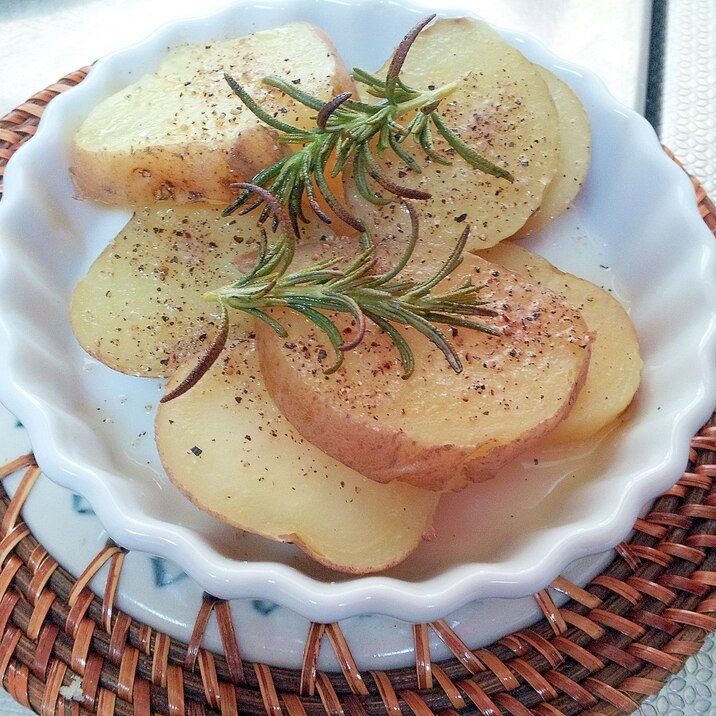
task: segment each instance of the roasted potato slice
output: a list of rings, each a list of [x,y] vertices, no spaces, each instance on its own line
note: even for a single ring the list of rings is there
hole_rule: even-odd
[[[331,345],[317,328],[302,317],[277,309],[271,314],[289,330],[287,339],[279,339],[270,327],[260,323],[256,328],[262,371],[268,391],[289,420],[304,437],[340,461],[376,481],[389,483],[398,480],[433,490],[459,489],[470,482],[491,478],[501,465],[555,427],[567,414],[585,379],[590,353],[590,334],[579,313],[553,291],[537,286],[483,258],[469,255],[444,285],[460,283],[468,276],[485,285],[480,295],[498,314],[484,321],[505,330],[497,337],[472,329],[461,328],[451,337],[465,368],[458,375],[449,368],[441,351],[413,329],[400,330],[415,353],[415,373],[405,381],[397,351],[387,335],[369,323],[367,335],[355,349],[346,352],[342,368],[328,376],[322,371],[333,362]],[[334,319],[348,341],[355,328],[344,315]]]
[[[419,159],[421,173],[414,172],[391,151],[375,158],[378,171],[393,182],[429,192],[432,198],[416,202],[424,230],[430,235],[416,248],[415,261],[439,264],[454,246],[458,228],[463,221],[472,227],[468,250],[486,248],[514,234],[540,205],[546,188],[552,180],[557,169],[559,146],[557,113],[547,85],[537,68],[486,24],[478,20],[461,18],[439,20],[419,34],[408,55],[400,78],[408,85],[420,89],[439,87],[456,80],[458,88],[439,104],[439,110],[446,125],[479,154],[513,174],[513,182],[481,172],[456,155],[443,137],[434,132],[434,149],[453,161],[448,167],[429,159],[407,138],[402,147]],[[394,203],[384,206],[371,205],[357,190],[353,173],[345,171],[345,196],[352,211],[365,222],[385,250],[396,244],[398,252],[410,225],[406,212]],[[383,77],[385,67],[376,73]]]
[[[538,208],[516,234],[516,239],[540,230],[564,212],[568,208],[579,192],[585,180],[589,166],[591,143],[589,120],[583,105],[575,93],[568,85],[547,69],[538,66],[539,72],[547,84],[553,99],[558,115],[560,151],[556,174],[546,189],[542,202]]]
[[[221,318],[220,305],[203,300],[203,293],[234,280],[241,266],[242,256],[251,265],[257,233],[254,218],[242,217],[223,218],[219,209],[178,206],[170,209],[146,208],[136,213],[123,230],[104,250],[75,288],[70,307],[70,320],[75,335],[84,349],[103,363],[124,373],[150,377],[170,376],[179,362],[201,349]]]
[[[542,257],[510,243],[503,243],[483,253],[486,258],[502,265],[533,283],[550,289],[561,295],[580,311],[590,331],[594,333],[589,369],[585,383],[569,415],[549,434],[548,438],[552,443],[581,440],[596,434],[619,416],[630,404],[639,386],[642,365],[637,334],[627,312],[612,295],[590,282],[559,270]]]
[[[271,74],[288,81],[300,81],[304,90],[326,100],[338,93],[352,90],[353,84],[329,39],[319,30],[305,23],[294,23],[228,41],[178,47],[170,51],[157,70],[111,96],[92,110],[77,132],[72,150],[71,171],[78,196],[111,204],[142,206],[159,201],[193,202],[201,200],[228,203],[236,193],[229,186],[232,182],[249,180],[259,170],[276,162],[288,149],[279,145],[274,132],[256,118],[233,93],[224,78],[224,72],[233,75],[267,113],[280,113],[288,122],[305,127],[313,126],[312,111],[276,90],[261,84],[262,79]]]
[[[156,439],[162,462],[172,482],[195,504],[227,523],[274,540],[293,542],[322,564],[344,572],[361,573],[381,571],[403,560],[424,538],[432,535],[431,522],[440,495],[405,484],[379,485],[333,459],[305,440],[283,415],[265,391],[254,340],[245,335],[236,337],[207,374],[187,393],[159,407],[156,420]],[[168,390],[180,380],[193,364],[191,360],[169,381]]]

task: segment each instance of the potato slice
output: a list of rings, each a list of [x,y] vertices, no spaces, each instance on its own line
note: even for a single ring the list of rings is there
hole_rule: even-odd
[[[191,391],[159,407],[156,420],[156,437],[161,459],[172,482],[195,504],[227,523],[274,540],[293,542],[324,565],[349,573],[366,573],[385,569],[403,560],[425,537],[432,535],[432,518],[439,495],[404,484],[379,485],[329,457],[301,437],[268,396],[260,372],[254,340],[241,335],[232,342],[212,368]],[[181,379],[190,366],[185,366],[170,380],[169,389]]]
[[[457,375],[448,366],[441,351],[410,328],[401,331],[414,351],[416,368],[412,378],[404,381],[398,353],[386,335],[369,323],[368,334],[355,350],[346,351],[344,364],[335,374],[325,375],[321,369],[332,362],[332,349],[322,333],[304,318],[278,309],[273,314],[288,330],[288,339],[280,339],[263,323],[256,328],[262,370],[269,393],[300,433],[322,450],[374,480],[389,483],[400,480],[433,490],[459,489],[470,482],[491,478],[501,465],[541,437],[566,416],[586,376],[590,350],[588,331],[579,313],[553,292],[537,286],[482,258],[468,255],[448,283],[461,282],[467,275],[485,286],[481,295],[499,314],[485,321],[506,330],[499,338],[472,329],[460,329],[453,338],[465,370]],[[344,316],[336,316],[336,322],[348,340],[354,328]]]
[[[557,114],[547,85],[536,67],[483,22],[466,18],[439,20],[420,34],[409,52],[401,77],[410,86],[421,89],[458,81],[459,89],[441,102],[439,109],[446,124],[479,153],[513,174],[514,183],[475,170],[458,156],[451,157],[453,164],[448,167],[424,158],[423,152],[407,139],[402,146],[420,160],[421,174],[413,172],[390,151],[377,160],[378,169],[394,182],[430,192],[433,198],[416,203],[423,227],[431,236],[416,249],[415,261],[431,261],[433,266],[441,262],[453,247],[462,221],[472,226],[468,250],[486,248],[515,233],[539,206],[546,188],[556,173],[559,151]],[[405,210],[393,204],[378,208],[359,195],[350,172],[345,172],[345,198],[354,213],[365,221],[387,251],[392,242],[401,250],[403,235],[408,234],[410,223]],[[437,151],[451,155],[452,151],[443,138],[435,133],[434,146]],[[385,67],[376,74],[384,77]]]
[[[71,325],[78,340],[86,351],[107,365],[124,373],[152,377],[170,375],[180,361],[196,352],[215,329],[221,313],[218,305],[207,302],[202,297],[206,291],[231,282],[236,277],[241,259],[255,251],[256,226],[254,217],[222,218],[220,210],[178,206],[172,209],[148,208],[136,213],[121,233],[109,244],[75,288],[70,307]]]
[[[546,189],[541,205],[518,231],[516,237],[522,237],[540,230],[566,210],[580,191],[588,172],[591,148],[589,119],[580,100],[571,88],[547,69],[538,66],[539,72],[547,84],[555,104],[558,115],[560,150],[558,167],[555,176]]]
[[[303,90],[327,99],[354,86],[330,41],[321,31],[305,23],[295,23],[224,42],[179,47],[170,51],[155,73],[148,75],[106,99],[91,112],[77,132],[72,152],[71,171],[78,196],[112,204],[143,206],[163,199],[181,202],[204,200],[228,203],[234,196],[230,183],[249,179],[260,169],[275,163],[287,150],[277,144],[275,132],[265,127],[236,97],[223,78],[227,71],[271,114],[279,112],[286,121],[309,128],[316,112],[261,84],[262,78],[271,74],[289,81],[300,81]]]
[[[523,276],[531,282],[550,289],[561,295],[580,311],[590,331],[595,334],[586,381],[569,415],[548,436],[549,441],[554,443],[586,439],[600,431],[618,417],[630,404],[639,385],[642,366],[637,335],[629,316],[619,302],[607,292],[592,283],[559,270],[542,257],[513,244],[503,243],[483,253],[488,260],[498,263]]]

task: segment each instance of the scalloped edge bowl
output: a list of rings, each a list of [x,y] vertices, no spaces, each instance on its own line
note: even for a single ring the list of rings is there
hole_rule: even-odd
[[[696,211],[693,188],[686,175],[663,153],[653,131],[643,118],[618,104],[592,74],[560,60],[540,44],[521,34],[503,31],[504,36],[532,60],[550,68],[573,87],[587,107],[593,129],[593,160],[586,186],[575,204],[576,215],[595,237],[609,237],[599,245],[600,255],[613,264],[618,286],[628,286],[632,316],[640,336],[646,364],[643,383],[628,429],[621,434],[598,483],[580,487],[584,514],[555,521],[523,539],[509,559],[461,564],[429,578],[412,580],[386,576],[330,579],[293,566],[291,556],[277,550],[277,559],[238,559],[212,538],[212,520],[185,509],[176,499],[173,489],[137,456],[109,440],[103,426],[117,420],[116,434],[129,443],[137,443],[143,424],[130,424],[102,393],[102,389],[126,402],[124,377],[101,373],[101,390],[84,385],[99,371],[73,341],[67,318],[67,301],[73,287],[94,256],[125,222],[129,214],[74,201],[68,171],[68,150],[73,132],[93,105],[156,66],[168,45],[237,35],[302,18],[326,28],[349,65],[376,66],[412,24],[431,8],[418,2],[299,0],[289,3],[238,2],[211,16],[167,25],[141,43],[100,60],[85,81],[49,104],[36,135],[9,161],[0,211],[0,376],[0,400],[27,426],[39,465],[51,480],[87,497],[112,539],[124,547],[171,558],[209,593],[227,599],[248,597],[273,600],[315,621],[332,621],[368,612],[415,621],[435,620],[478,598],[523,596],[541,590],[573,560],[610,548],[626,536],[643,506],[677,481],[686,464],[691,437],[711,415],[716,399],[715,242]],[[566,255],[550,238],[535,247],[566,270],[579,265],[578,250]],[[159,395],[157,385],[145,385],[131,396],[135,404],[154,405]],[[469,10],[452,6],[441,15],[473,15]],[[354,39],[371,35],[371,52]]]

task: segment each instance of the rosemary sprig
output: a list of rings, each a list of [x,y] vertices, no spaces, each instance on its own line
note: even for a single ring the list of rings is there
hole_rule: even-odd
[[[272,308],[286,308],[302,314],[324,332],[335,352],[334,361],[323,371],[328,374],[336,371],[342,364],[344,353],[360,344],[365,334],[368,319],[385,331],[399,351],[405,379],[415,370],[412,350],[395,325],[411,326],[440,348],[452,370],[460,372],[462,367],[459,357],[449,340],[436,324],[475,329],[497,336],[500,331],[468,317],[496,315],[476,297],[482,287],[468,279],[444,292],[434,293],[436,286],[459,266],[469,231],[466,227],[448,259],[432,277],[420,282],[398,277],[411,257],[418,238],[418,223],[415,211],[406,202],[411,220],[411,237],[402,255],[394,266],[384,273],[375,273],[374,247],[364,250],[344,267],[342,259],[330,259],[290,272],[296,244],[292,236],[284,234],[275,247],[267,251],[266,235],[263,231],[262,247],[253,269],[232,284],[207,294],[207,298],[218,300],[223,306],[243,311],[267,323],[282,337],[287,337],[287,330],[267,311]],[[335,323],[324,312],[348,313],[355,319],[356,333],[347,344]]]
[[[364,198],[376,205],[391,201],[383,196],[384,192],[399,198],[430,199],[430,193],[396,183],[380,172],[373,153],[373,143],[379,155],[392,150],[413,172],[420,172],[418,161],[401,145],[412,136],[423,153],[433,161],[450,164],[450,160],[433,149],[433,131],[442,135],[456,154],[480,171],[512,181],[510,173],[477,154],[444,123],[438,111],[439,103],[460,85],[456,81],[438,88],[421,90],[409,87],[400,78],[400,72],[411,47],[420,32],[436,15],[432,15],[419,22],[405,37],[397,47],[384,79],[358,68],[353,69],[353,80],[367,86],[367,91],[381,101],[371,104],[351,99],[350,93],[339,94],[327,103],[276,77],[264,78],[264,83],[280,90],[298,102],[316,111],[316,127],[307,130],[285,123],[262,109],[233,77],[226,75],[226,81],[248,109],[264,122],[279,132],[279,142],[302,147],[254,176],[250,184],[266,188],[287,208],[294,231],[298,235],[300,221],[307,221],[303,208],[304,196],[315,215],[327,224],[332,221],[320,205],[319,194],[337,217],[360,232],[364,231],[364,224],[349,212],[334,195],[326,179],[331,164],[330,175],[335,177],[351,162],[357,189]],[[239,209],[246,213],[263,206],[260,222],[265,221],[271,213],[270,206],[260,196],[248,204],[252,191],[245,188],[225,210],[225,216]]]
[[[228,338],[229,309],[238,310],[265,322],[280,336],[287,337],[286,328],[268,312],[273,308],[289,309],[306,317],[324,333],[334,350],[334,361],[323,371],[329,375],[340,368],[345,352],[358,346],[365,336],[368,319],[387,334],[399,353],[405,380],[414,372],[414,356],[409,344],[396,326],[400,325],[412,327],[438,347],[454,372],[462,372],[462,364],[453,345],[437,324],[478,330],[493,335],[500,335],[500,330],[473,319],[497,314],[477,297],[483,286],[473,284],[470,278],[442,293],[433,290],[461,264],[470,227],[464,229],[451,254],[434,275],[422,282],[400,277],[419,239],[418,216],[411,204],[404,200],[411,222],[411,234],[405,249],[393,267],[382,273],[375,273],[375,251],[373,242],[365,234],[361,253],[346,265],[343,258],[328,259],[291,272],[297,241],[290,232],[281,232],[276,243],[270,247],[265,229],[260,228],[261,237],[258,256],[253,267],[233,283],[205,294],[206,299],[219,302],[223,318],[219,331],[185,379],[164,396],[161,402],[172,400],[192,388],[217,359]],[[242,183],[241,187],[259,195],[286,227],[288,220],[287,211],[267,189]],[[349,313],[355,320],[356,334],[346,343],[338,326],[326,313]]]

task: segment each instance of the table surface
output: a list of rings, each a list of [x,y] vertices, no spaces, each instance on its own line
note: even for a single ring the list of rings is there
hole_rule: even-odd
[[[714,0],[681,0],[671,3],[647,0],[547,0],[538,4],[528,0],[464,0],[464,4],[497,25],[533,34],[560,56],[595,71],[620,101],[653,119],[661,138],[702,182],[712,197],[716,192],[716,64]],[[227,0],[203,0],[198,10],[196,0],[29,0],[0,0],[0,117],[9,112],[36,91],[105,54],[139,40],[165,21],[211,12],[227,5]],[[715,641],[712,635],[698,655],[690,659],[681,673],[672,678],[662,693],[644,704],[640,710],[643,715],[710,714],[716,707],[714,672]],[[0,691],[0,716],[29,713]],[[436,0],[430,5],[437,9],[458,4]],[[650,39],[657,39],[650,54]],[[652,34],[652,18],[657,22]]]

